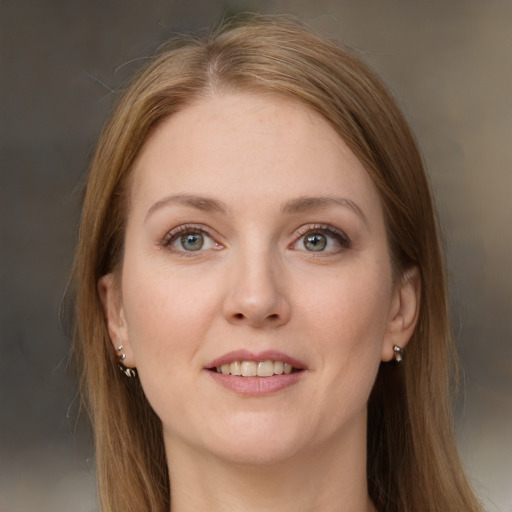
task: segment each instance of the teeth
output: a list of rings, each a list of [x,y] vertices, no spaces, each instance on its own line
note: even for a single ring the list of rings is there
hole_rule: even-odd
[[[258,375],[257,374],[257,363],[252,361],[244,361],[241,363],[242,369],[242,376],[246,377],[250,377]]]
[[[264,362],[259,362],[258,364],[257,371],[257,375],[260,377],[265,377],[272,376],[274,373],[274,365],[273,361],[266,361]]]
[[[269,377],[275,375],[290,374],[293,368],[291,364],[280,361],[274,361],[269,360],[258,362],[250,361],[236,361],[224,364],[216,368],[217,373],[228,375],[251,377],[257,376],[262,377]]]
[[[234,361],[236,362],[231,363],[230,368],[230,373],[231,375],[240,376],[242,375],[242,363],[238,361]]]

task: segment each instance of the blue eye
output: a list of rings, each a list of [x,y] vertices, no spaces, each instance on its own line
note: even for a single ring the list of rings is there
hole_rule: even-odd
[[[314,225],[307,226],[299,230],[299,237],[292,247],[297,250],[304,250],[308,252],[325,253],[336,253],[344,250],[350,248],[351,244],[350,240],[343,232],[331,227],[327,225]]]
[[[190,251],[197,251],[201,249],[204,244],[204,236],[200,233],[191,233],[182,236],[176,240],[179,244],[183,250]]]
[[[310,234],[303,237],[303,244],[307,251],[311,251],[318,252],[323,251],[326,247],[328,242],[327,238],[324,234],[318,233],[313,233],[315,234]]]
[[[176,228],[167,234],[162,243],[163,246],[174,252],[187,252],[187,253],[203,251],[209,249],[214,249],[222,247],[217,243],[202,229],[198,227],[182,225]]]

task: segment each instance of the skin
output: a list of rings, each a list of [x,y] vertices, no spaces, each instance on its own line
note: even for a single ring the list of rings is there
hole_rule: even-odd
[[[361,163],[325,120],[303,106],[282,98],[236,93],[204,98],[163,122],[143,147],[134,168],[121,276],[104,275],[99,284],[113,346],[123,345],[126,366],[136,367],[147,398],[162,421],[166,451],[171,464],[172,511],[374,511],[366,489],[366,404],[380,364],[393,358],[393,345],[406,346],[417,319],[419,284],[415,270],[405,279],[392,273],[379,194]],[[245,396],[220,386],[206,367],[215,359],[240,348],[255,352],[275,349],[302,362],[303,370],[296,384],[264,396]],[[204,246],[195,252],[183,245],[183,233],[203,235]],[[316,252],[304,240],[313,234],[328,245]]]

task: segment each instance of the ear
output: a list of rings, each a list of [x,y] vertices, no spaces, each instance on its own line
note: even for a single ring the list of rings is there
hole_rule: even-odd
[[[381,357],[383,361],[391,361],[394,357],[394,346],[396,345],[402,348],[406,346],[412,336],[418,320],[420,304],[421,290],[421,280],[417,267],[413,267],[405,271],[400,279],[396,282],[390,309],[388,328],[382,348],[382,353]]]
[[[127,326],[122,303],[121,292],[113,274],[107,274],[98,280],[98,290],[104,309],[110,341],[120,361],[123,354],[127,355],[121,362],[128,367],[135,367],[135,362],[129,339]]]

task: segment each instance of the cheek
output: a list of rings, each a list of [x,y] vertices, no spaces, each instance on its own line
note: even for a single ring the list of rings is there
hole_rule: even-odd
[[[304,408],[320,411],[321,421],[310,425],[310,431],[305,424],[303,429],[313,436],[331,435],[363,414],[381,362],[381,348],[386,332],[390,298],[390,281],[378,266],[359,273],[354,267],[348,272],[338,274],[325,281],[317,280],[317,286],[303,287],[301,305],[297,304],[298,322],[296,326],[298,339],[306,339],[314,357],[313,372],[317,385]]]
[[[369,268],[366,273],[350,272],[337,276],[337,280],[332,280],[314,294],[310,294],[301,312],[303,330],[307,329],[321,356],[318,360],[318,368],[327,380],[326,387],[340,391],[331,399],[344,401],[335,405],[338,410],[355,407],[365,403],[373,385],[381,361],[382,347],[386,336],[391,295],[391,281],[378,265],[375,269]]]
[[[146,363],[159,366],[167,360],[178,360],[186,352],[192,351],[196,348],[194,342],[203,336],[217,308],[218,301],[213,291],[220,289],[211,277],[207,280],[189,273],[181,273],[173,269],[154,267],[145,269],[143,265],[128,260],[123,284],[123,300],[130,342],[138,365]]]
[[[379,265],[373,269],[368,269],[363,273],[349,270],[333,277],[320,284],[303,290],[302,295],[304,297],[301,314],[307,323],[314,325],[325,341],[333,344],[333,348],[339,348],[343,345],[347,348],[364,349],[365,345],[379,344],[382,340],[386,331],[391,297],[391,280],[387,278],[387,273],[381,270]]]
[[[162,273],[149,276],[134,272],[125,281],[125,307],[128,330],[128,335],[139,377],[146,396],[154,409],[160,417],[168,417],[171,411],[181,411],[183,396],[179,393],[170,391],[190,388],[195,377],[191,363],[200,346],[199,340],[203,339],[208,315],[205,295],[198,294],[195,287],[167,278]]]

